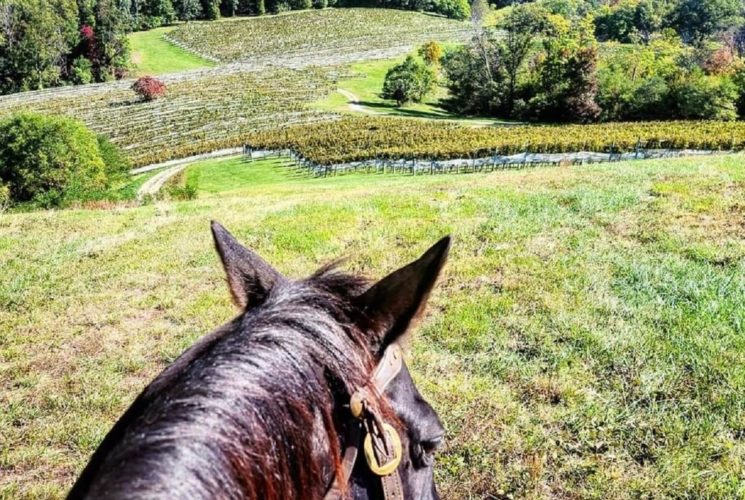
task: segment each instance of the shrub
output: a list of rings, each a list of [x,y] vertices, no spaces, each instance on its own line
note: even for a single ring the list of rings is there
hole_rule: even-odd
[[[145,101],[152,101],[166,94],[166,85],[158,79],[150,76],[142,76],[132,86],[132,90],[140,96]]]
[[[704,75],[700,72],[695,72],[673,89],[673,100],[679,108],[679,117],[686,119],[721,120],[728,121],[737,119],[737,108],[738,90],[736,85],[728,78],[722,78]]]
[[[433,70],[409,55],[404,62],[389,69],[386,75],[383,88],[383,97],[387,99],[394,99],[400,107],[409,102],[419,102],[433,89],[435,82],[435,76]]]
[[[20,113],[0,122],[0,182],[7,185],[12,203],[31,202],[47,208],[62,205],[71,200],[84,199],[94,192],[100,192],[107,187],[106,166],[101,156],[96,136],[80,122],[66,117],[51,117],[28,113]]]
[[[98,135],[97,138],[100,155],[106,167],[106,173],[109,180],[124,177],[132,167],[130,161],[115,144],[112,143],[106,136]]]
[[[430,41],[421,46],[419,50],[419,54],[427,64],[431,66],[438,65],[443,55],[443,51],[441,45],[435,41]]]
[[[82,56],[75,59],[72,66],[71,75],[71,79],[74,84],[89,84],[94,80],[93,73],[93,66],[90,60]]]

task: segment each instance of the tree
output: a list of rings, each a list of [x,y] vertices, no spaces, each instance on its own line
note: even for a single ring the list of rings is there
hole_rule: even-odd
[[[505,103],[507,113],[512,113],[516,96],[519,75],[524,63],[535,47],[535,41],[548,27],[548,13],[543,9],[534,5],[521,5],[515,7],[506,17],[500,26],[505,30],[505,35],[498,45],[498,51],[507,81]]]
[[[107,185],[106,165],[101,156],[96,136],[78,121],[63,117],[48,117],[36,114],[20,113],[0,122],[0,183],[8,187],[13,202],[34,202],[46,207],[59,206],[71,200],[84,198],[92,192],[104,189]]]
[[[435,41],[430,41],[421,46],[419,50],[419,54],[426,63],[431,66],[438,66],[443,55],[443,51],[441,45]]]
[[[136,80],[131,89],[145,101],[152,101],[165,95],[167,89],[165,84],[158,79],[150,76],[143,76]]]
[[[176,13],[171,0],[133,0],[136,7],[136,13],[135,20],[137,28],[142,29],[151,29],[170,24],[176,19]]]
[[[424,64],[418,61],[409,55],[404,62],[389,69],[385,78],[382,94],[384,98],[395,100],[399,107],[409,102],[421,102],[424,97],[434,88],[435,80],[435,76],[433,70]]]
[[[203,14],[201,0],[174,0],[173,4],[176,16],[180,21],[188,21],[200,18]]]
[[[0,6],[0,24],[2,31],[0,38],[0,92],[5,93],[46,88],[64,83],[70,61],[70,49],[77,41],[77,6],[73,0],[22,0],[24,1],[3,2]]]
[[[504,76],[496,47],[490,43],[486,48],[484,58],[484,51],[475,44],[464,46],[449,52],[444,56],[442,63],[450,96],[444,103],[445,107],[459,113],[482,114],[498,114],[504,111],[502,99],[505,93],[504,88]],[[485,57],[493,63],[487,67],[484,61]],[[488,71],[489,78],[485,77]]]
[[[219,6],[220,4],[220,0],[201,0],[202,4],[202,10],[204,19],[210,20],[214,20],[219,18],[220,12]]]
[[[717,32],[721,31],[729,25],[735,24],[737,19],[742,13],[743,6],[741,0],[679,0],[672,13],[672,25],[686,42],[698,44]]]
[[[590,122],[599,118],[601,111],[595,100],[598,92],[597,70],[598,54],[594,38],[587,35],[591,30],[587,19],[570,26],[555,20],[548,34],[544,37],[540,56],[535,63],[535,69],[528,84],[522,90],[525,104],[520,106],[519,115],[524,119],[554,122]]]
[[[673,96],[672,100],[675,104],[680,118],[687,119],[726,120],[735,120],[737,116],[738,89],[731,79],[705,75],[699,70],[693,72],[675,86],[672,90]]]

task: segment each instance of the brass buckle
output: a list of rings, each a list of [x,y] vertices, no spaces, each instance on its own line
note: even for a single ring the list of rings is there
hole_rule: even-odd
[[[364,440],[364,454],[369,467],[372,472],[379,476],[386,476],[394,472],[399,465],[402,457],[402,446],[400,438],[396,430],[389,423],[382,423],[382,431],[389,435],[393,450],[393,458],[388,462],[384,464],[379,464],[373,448],[372,436],[370,432],[367,433]]]

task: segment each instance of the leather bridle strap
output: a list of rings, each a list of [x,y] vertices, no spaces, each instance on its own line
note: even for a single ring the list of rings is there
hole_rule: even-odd
[[[365,457],[372,472],[381,478],[383,495],[386,500],[404,500],[403,487],[397,468],[402,454],[400,438],[393,427],[381,421],[378,416],[370,412],[368,405],[369,392],[367,388],[362,388],[353,394],[350,400],[350,410],[354,418],[349,423],[345,450],[342,463],[343,477],[337,476],[323,500],[337,500],[343,498],[343,492],[348,484],[361,447],[365,450]],[[372,376],[371,384],[379,395],[383,395],[385,390],[400,372],[403,366],[403,352],[397,344],[392,344],[385,351]],[[380,463],[381,458],[385,459],[384,464]],[[366,434],[363,442],[363,434]]]

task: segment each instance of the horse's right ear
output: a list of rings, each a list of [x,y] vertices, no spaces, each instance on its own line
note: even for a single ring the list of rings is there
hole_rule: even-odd
[[[229,288],[234,302],[240,309],[249,309],[263,303],[271,290],[278,282],[284,279],[275,269],[255,253],[242,246],[224,227],[215,221],[211,221],[211,228],[217,251],[222,261],[227,277]]]
[[[397,342],[417,320],[423,311],[428,298],[447,259],[450,246],[450,237],[445,237],[428,250],[419,259],[392,273],[374,285],[357,299],[363,314],[363,328],[373,333],[372,346],[378,355],[382,354],[383,350],[392,343]]]

